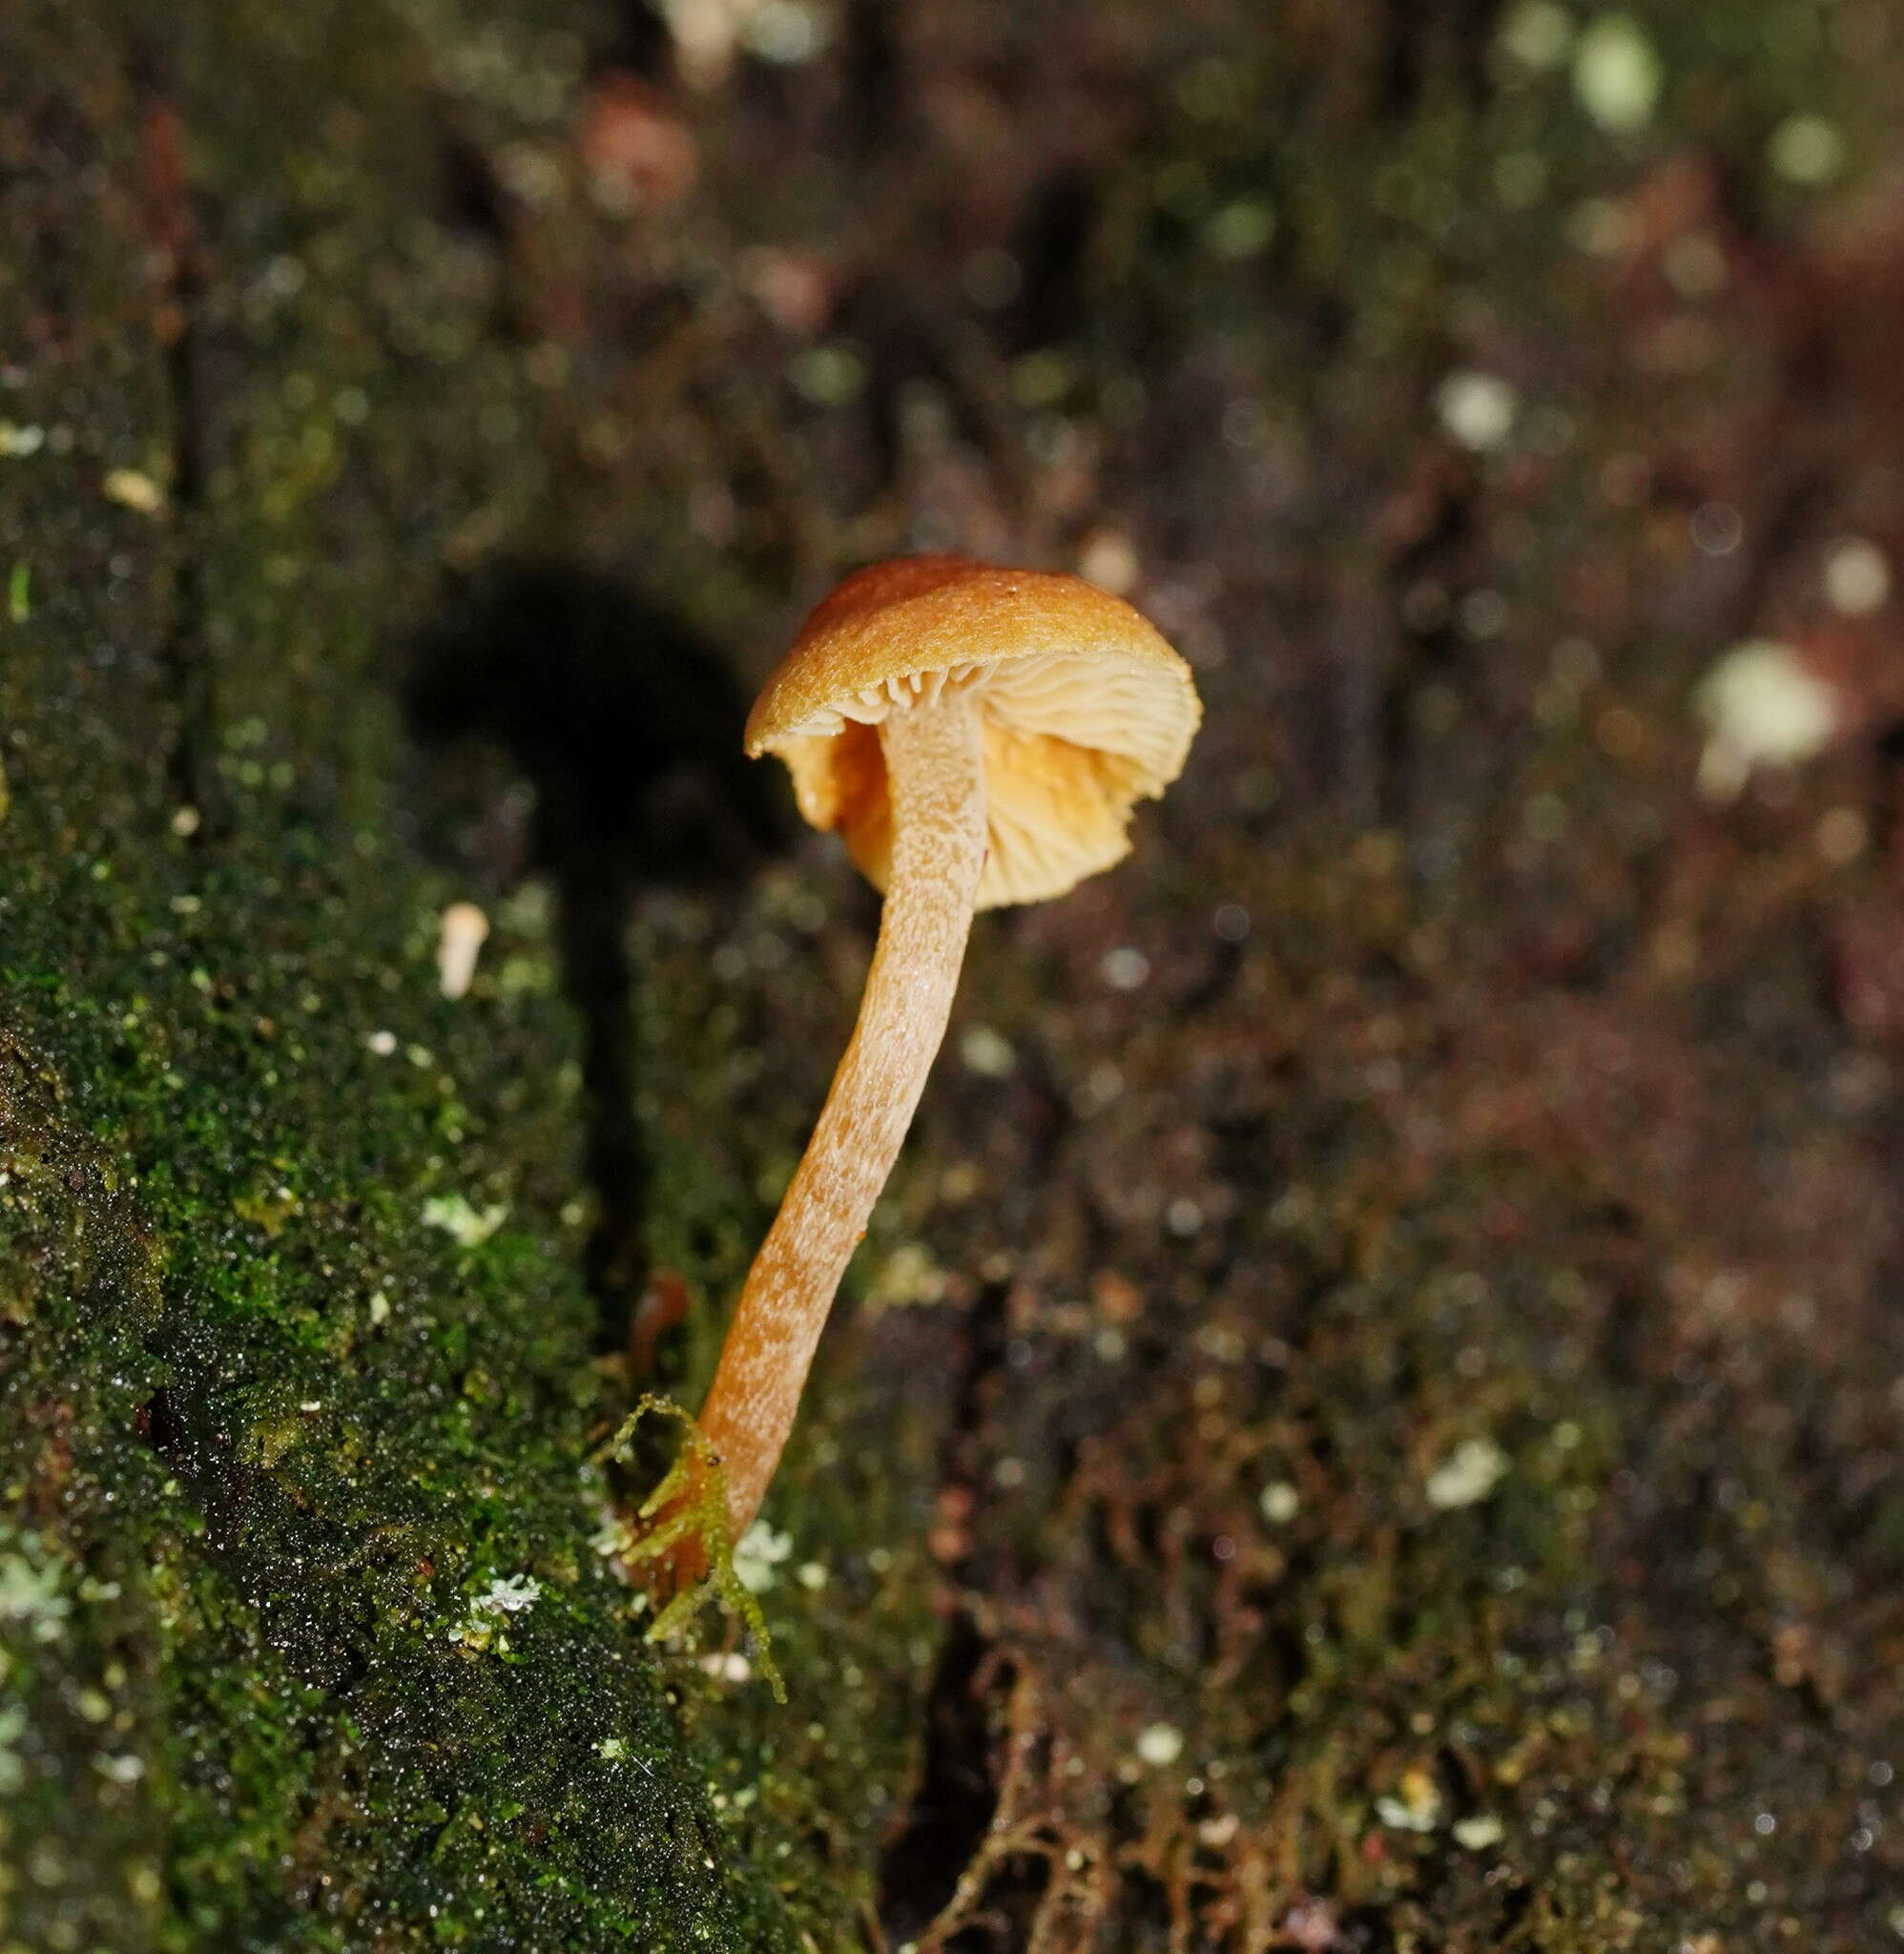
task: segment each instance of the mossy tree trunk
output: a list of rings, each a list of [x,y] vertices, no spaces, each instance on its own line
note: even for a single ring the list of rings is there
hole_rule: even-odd
[[[6,10],[0,520],[10,606],[0,652],[0,1324],[5,1530],[0,1540],[0,1797],[6,1804],[0,1944],[10,1947],[772,1946],[849,1905],[822,1879],[790,1910],[771,1853],[735,1853],[710,1799],[718,1766],[693,1746],[610,1566],[593,1548],[606,1488],[590,1456],[614,1407],[594,1366],[595,1309],[578,1276],[585,1225],[573,1028],[540,912],[500,917],[490,954],[512,967],[511,992],[452,1006],[436,994],[436,917],[455,888],[406,845],[399,679],[445,560],[515,525],[544,481],[521,347],[497,321],[492,278],[447,206],[458,63],[518,104],[571,84],[575,45],[526,11],[494,20],[363,4],[156,9],[61,3]]]
[[[723,81],[673,73],[655,16],[543,3],[10,0],[0,124],[0,1949],[1129,1947],[1868,1948],[1898,1927],[1899,1609],[1896,849],[1887,597],[1826,616],[1824,566],[1898,562],[1895,232],[1862,204],[1897,82],[1886,10],[1658,0],[1588,24],[1563,9],[933,5],[772,10]],[[827,846],[733,874],[775,828],[719,760],[739,721],[703,642],[596,574],[608,566],[766,660],[827,575],[880,551],[943,543],[1088,570],[1133,592],[1196,661],[1211,714],[1189,775],[1126,866],[1056,908],[981,921],[941,1071],[858,1264],[750,1557],[791,1699],[773,1703],[732,1626],[653,1652],[601,1546],[626,1376],[601,1362],[647,1262],[681,1278],[690,1318],[658,1362],[691,1402],[851,1023],[875,912]],[[1777,627],[1803,640],[1851,699],[1834,750],[1722,808],[1698,798],[1694,683],[1731,639]],[[493,923],[469,996],[437,992],[441,911],[473,892]],[[542,567],[444,611],[445,577],[532,549]],[[435,770],[404,730],[507,748]]]

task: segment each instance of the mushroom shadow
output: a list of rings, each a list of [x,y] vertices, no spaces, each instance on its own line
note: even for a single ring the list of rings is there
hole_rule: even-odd
[[[482,873],[496,883],[526,872],[546,876],[553,891],[562,983],[582,1022],[587,1171],[598,1215],[586,1258],[603,1349],[625,1346],[633,1304],[646,1279],[645,1219],[651,1168],[635,1113],[638,1059],[628,923],[638,897],[653,889],[701,890],[737,883],[784,844],[786,832],[768,781],[741,754],[747,703],[723,653],[696,630],[625,584],[573,565],[520,559],[463,581],[417,639],[404,698],[412,738],[440,762],[427,831],[483,778],[480,746],[498,750],[514,780],[495,780],[477,824]],[[468,846],[450,849],[470,866]]]

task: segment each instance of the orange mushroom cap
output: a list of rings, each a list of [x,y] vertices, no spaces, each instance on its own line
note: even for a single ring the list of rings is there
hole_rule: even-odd
[[[811,613],[787,656],[767,679],[745,729],[749,754],[775,753],[789,767],[801,814],[815,827],[839,831],[857,865],[883,891],[890,867],[891,812],[878,727],[894,706],[968,690],[981,712],[988,833],[979,908],[1053,898],[1125,856],[1133,803],[1161,793],[1178,775],[1202,713],[1189,668],[1138,611],[1072,575],[1001,568],[956,555],[922,555],[879,564],[847,578]]]

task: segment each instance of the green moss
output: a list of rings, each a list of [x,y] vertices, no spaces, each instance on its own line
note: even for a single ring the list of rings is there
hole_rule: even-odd
[[[109,1639],[87,1607],[66,1616],[9,1609],[12,1689],[74,1700],[112,1666],[141,1679],[111,1765],[36,1715],[31,1789],[12,1822],[43,1844],[67,1834],[72,1850],[14,1891],[17,1933],[115,1883],[118,1827],[79,1822],[90,1803],[166,1839],[166,1905],[144,1909],[157,1944],[350,1945],[372,1930],[481,1946],[534,1926],[557,1944],[756,1944],[773,1916],[730,1861],[621,1586],[590,1545],[603,1490],[586,1464],[595,1384],[585,1367],[587,1305],[529,1217],[460,1254],[422,1223],[424,1191],[447,1174],[433,1148],[434,1080],[408,1063],[381,1082],[353,1029],[307,1025],[303,1063],[335,1082],[356,1071],[374,1113],[377,1186],[273,1101],[300,1063],[258,1036],[258,1012],[288,1002],[264,984],[208,1018],[184,956],[153,977],[152,1007],[183,1029],[160,1062],[129,1051],[119,1008],[96,1009],[34,972],[110,921],[62,903],[43,917],[13,901],[7,981],[16,1008],[0,1107],[0,1222],[6,1230],[6,1488],[16,1512],[45,1515],[45,1565],[86,1570],[111,1593]],[[536,1600],[486,1647],[458,1636],[472,1590],[521,1576],[540,1584]],[[289,1174],[300,1194],[249,1217],[227,1189]],[[164,1148],[139,1185],[122,1154],[81,1130],[86,1123]],[[64,1091],[20,1033],[58,1036],[80,1086]],[[16,1009],[37,989],[46,1015]]]
[[[541,991],[491,987],[456,1008],[434,992],[434,924],[448,891],[397,838],[390,683],[434,553],[490,480],[470,406],[524,398],[519,356],[489,337],[449,239],[415,218],[440,165],[410,113],[428,65],[476,28],[446,20],[433,47],[379,9],[343,4],[291,25],[264,7],[181,24],[164,75],[199,182],[231,188],[219,248],[248,298],[227,327],[235,379],[217,402],[224,464],[176,528],[100,496],[105,463],[164,449],[180,412],[150,319],[134,41],[108,13],[29,9],[10,99],[9,233],[61,272],[49,286],[0,285],[9,343],[52,348],[10,377],[15,405],[52,431],[33,469],[8,466],[0,534],[48,568],[0,628],[0,740],[12,800],[0,838],[0,1802],[11,1865],[0,1945],[147,1948],[779,1947],[793,1938],[776,1877],[724,1838],[704,1757],[616,1573],[593,1545],[608,1490],[591,1461],[615,1409],[590,1356],[594,1310],[577,1277],[581,1222],[566,1010]],[[332,288],[323,307],[281,310],[250,271],[293,258]],[[326,142],[303,159],[267,103],[307,100]],[[365,409],[327,410],[358,387],[376,429],[346,473],[324,428],[362,428]],[[181,819],[183,754],[209,789]],[[59,343],[26,323],[49,302],[64,307]],[[499,954],[548,955],[533,924]],[[171,574],[183,551],[198,562],[197,596]],[[224,87],[229,50],[242,50],[246,89]]]
[[[624,1461],[641,1422],[652,1415],[677,1423],[683,1429],[673,1464],[637,1507],[633,1520],[617,1526],[612,1535],[615,1557],[634,1568],[661,1559],[682,1541],[694,1540],[707,1565],[707,1576],[667,1599],[653,1614],[649,1639],[662,1644],[689,1623],[705,1601],[715,1596],[751,1631],[756,1660],[778,1703],[787,1702],[785,1684],[772,1656],[771,1638],[758,1603],[735,1568],[736,1549],[728,1517],[726,1475],[721,1464],[692,1414],[664,1397],[645,1394],[610,1446],[610,1457]]]
[[[658,1649],[601,1548],[625,1402],[578,1276],[577,1032],[561,999],[545,904],[497,904],[470,995],[436,995],[443,904],[465,894],[412,846],[392,698],[438,572],[543,523],[767,644],[789,590],[861,548],[900,547],[916,511],[898,493],[848,508],[863,398],[784,403],[754,288],[711,230],[681,270],[609,242],[570,166],[592,28],[558,4],[188,8],[155,52],[149,8],[30,0],[0,76],[0,273],[8,426],[41,430],[0,461],[0,1946],[817,1948],[873,1941],[881,1855],[940,1818],[929,1750],[972,1821],[939,1843],[979,1854],[962,1903],[1060,1944],[1272,1944],[1305,1893],[1397,1948],[1492,1944],[1605,1953],[1878,1930],[1896,1716],[1884,1654],[1904,1506],[1853,1428],[1888,1429],[1881,1391],[1757,1323],[1701,1328],[1684,1299],[1779,1246],[1691,1216],[1693,1172],[1654,1174],[1646,1117],[1595,1145],[1484,1136],[1520,1107],[1488,1096],[1503,1075],[1542,1077],[1525,1007],[1555,919],[1600,946],[1547,1001],[1638,1041],[1629,1078],[1702,1044],[1767,1158],[1836,1179],[1889,1133],[1837,1109],[1861,1053],[1818,1004],[1819,808],[1727,854],[1711,916],[1640,894],[1682,813],[1673,717],[1703,652],[1676,510],[1615,501],[1668,426],[1706,453],[1735,410],[1726,376],[1652,385],[1624,361],[1602,205],[1687,145],[1712,150],[1747,189],[1741,222],[1769,249],[1802,223],[1810,192],[1765,176],[1767,145],[1797,114],[1840,121],[1854,157],[1874,143],[1821,14],[1748,4],[1625,9],[1656,45],[1666,86],[1651,128],[1617,140],[1576,109],[1566,66],[1516,66],[1435,26],[1418,44],[1337,34],[1328,9],[1231,48],[1166,10],[1100,171],[1073,325],[1025,363],[967,312],[896,419],[936,455],[966,422],[1083,521],[1070,468],[1203,619],[1209,768],[1063,922],[988,918],[977,933],[952,1049],[831,1331],[772,1508],[757,1605],[790,1702],[783,1709],[708,1626],[706,1653]],[[657,904],[636,930],[643,1104],[654,1163],[649,1247],[696,1301],[661,1381],[691,1403],[847,1027],[867,899],[822,853],[730,900]],[[897,239],[879,274],[950,298],[971,212],[921,222],[933,170],[843,169],[824,145],[748,175],[743,209],[711,138],[699,222],[808,251],[816,234]],[[1406,780],[1304,793],[1304,725],[1340,738],[1342,648],[1389,634]],[[1452,457],[1436,430],[1436,388],[1453,364],[1511,368],[1525,453]],[[192,360],[155,243],[179,214],[155,149],[175,115],[209,285]],[[985,13],[983,87],[1050,73],[1043,40],[1087,8]],[[444,207],[446,138],[507,164],[505,250]],[[569,272],[588,259],[602,319],[692,318],[569,357]],[[1470,591],[1509,606],[1510,627],[1435,647],[1428,675],[1408,634]],[[1647,961],[1665,926],[1731,944],[1679,997]],[[982,1020],[1016,1054],[1009,1075],[965,1075],[958,1032]],[[1151,988],[1112,996],[1093,973],[1141,936]],[[1715,1148],[1713,1205],[1757,1205],[1753,1176]],[[830,127],[835,108],[776,71],[773,98]],[[167,496],[149,510],[102,491],[116,468]],[[1815,1058],[1801,1086],[1767,1064],[1781,1039]],[[1237,762],[1234,727],[1268,701],[1277,718]],[[195,492],[180,428],[200,416],[208,464]]]

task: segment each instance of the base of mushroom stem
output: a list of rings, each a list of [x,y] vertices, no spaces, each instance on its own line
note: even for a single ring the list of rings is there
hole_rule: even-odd
[[[711,1570],[706,1551],[697,1535],[688,1535],[651,1557],[627,1556],[621,1563],[622,1570],[631,1586],[648,1595],[658,1609],[707,1579]]]
[[[652,1511],[637,1515],[631,1524],[634,1547],[621,1557],[621,1569],[631,1585],[649,1595],[658,1609],[709,1577],[712,1569],[704,1528],[693,1521],[715,1499],[724,1512],[725,1490],[710,1471],[712,1457],[692,1432],[660,1489],[661,1502]],[[652,1551],[642,1551],[641,1542],[662,1536],[677,1525],[686,1528],[677,1537]]]

